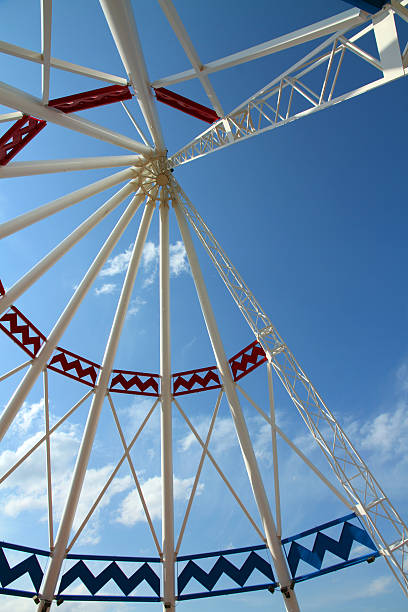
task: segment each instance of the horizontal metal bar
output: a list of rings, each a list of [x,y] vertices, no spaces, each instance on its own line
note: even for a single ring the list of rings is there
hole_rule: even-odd
[[[64,601],[96,601],[119,602],[160,602],[161,598],[157,596],[107,596],[77,595],[70,595],[60,594],[55,597]]]
[[[50,556],[50,552],[45,550],[33,548],[21,545],[19,545],[2,541],[0,541],[0,548],[5,548],[18,551],[31,553],[32,554],[36,554],[46,556]]]
[[[95,555],[73,554],[70,553],[66,555],[66,559],[90,560],[103,561],[129,562],[138,562],[157,563],[161,563],[161,559],[158,557],[136,557],[126,556],[104,555]]]
[[[293,579],[295,583],[301,582],[323,575],[337,571],[341,569],[367,561],[372,558],[377,558],[382,555],[377,551],[373,552],[354,559],[352,560],[343,562],[315,572],[301,576],[297,577]]]
[[[223,556],[235,554],[257,550],[266,550],[268,546],[264,545],[254,545],[256,546],[251,546],[234,549],[230,549],[222,550],[206,553],[201,553],[190,555],[185,555],[177,556],[177,561],[185,561],[202,558],[207,558],[212,557]]]
[[[260,585],[243,587],[232,589],[226,589],[208,592],[203,592],[190,594],[180,595],[175,598],[179,601],[193,599],[225,595],[230,594],[235,594],[253,591],[265,590],[271,587],[275,588],[279,585],[275,582],[276,583],[268,583]]]
[[[316,527],[300,533],[296,535],[286,538],[282,540],[282,544],[284,544],[307,536],[318,532],[328,528],[352,519],[357,517],[354,512],[334,520],[323,524]]]

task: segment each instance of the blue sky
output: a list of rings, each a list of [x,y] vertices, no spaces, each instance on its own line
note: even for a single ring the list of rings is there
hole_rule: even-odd
[[[406,162],[407,81],[400,79],[370,93],[177,168],[174,175],[215,234],[325,401],[344,427],[401,514],[407,520],[408,366],[406,264],[407,255]],[[204,63],[349,9],[342,0],[293,0],[288,7],[260,0],[251,3],[178,0],[175,5]],[[405,610],[406,601],[383,560],[379,560],[299,585],[296,589],[302,610],[369,611],[375,605],[378,611]],[[102,504],[76,544],[74,553],[156,555],[154,544],[136,496],[128,467],[123,465]],[[159,372],[158,214],[154,216],[114,367],[149,372]],[[124,266],[141,218],[138,211],[59,344],[100,364],[123,278]],[[260,541],[207,460],[181,550],[183,554],[256,544]],[[122,76],[126,76],[98,2],[56,2],[53,15],[52,56]],[[172,370],[176,372],[215,364],[178,229],[171,216]],[[98,226],[15,304],[47,335],[123,209],[123,204]],[[42,448],[3,485],[0,518],[1,540],[47,548],[44,452]],[[7,288],[116,191],[114,187],[2,241],[0,279]],[[348,512],[283,445],[279,447],[284,535],[291,535]],[[6,220],[116,171],[107,169],[2,180],[0,187],[0,221]],[[189,68],[189,63],[156,2],[132,2],[151,80]],[[307,45],[213,75],[211,80],[226,113],[312,49]],[[124,154],[125,150],[49,124],[19,155],[15,161]],[[196,245],[228,356],[233,355],[254,339],[200,245]],[[131,453],[160,538],[160,428],[158,407]],[[83,516],[123,452],[107,402],[102,414],[78,515]],[[90,401],[86,401],[55,435],[52,445],[56,526],[59,518]],[[227,406],[223,398],[210,448],[252,514],[256,514]],[[43,432],[43,389],[36,384],[6,438],[0,456],[1,473]],[[40,50],[40,9],[36,2],[0,0],[0,39],[31,49]],[[175,520],[179,529],[200,454],[199,448],[175,409],[174,424]],[[275,380],[278,425],[324,470],[324,463],[287,396]],[[207,127],[201,122],[162,105],[157,108],[170,155]],[[2,80],[37,96],[42,95],[40,66],[1,54]],[[249,403],[242,403],[269,496],[273,499],[270,434]],[[178,604],[181,610],[201,611],[210,605],[216,610],[271,609],[271,595],[259,592]],[[80,399],[88,388],[50,372],[50,406],[52,423]],[[150,398],[117,395],[113,398],[128,441],[153,403]],[[205,436],[217,395],[216,391],[182,397],[179,401],[201,435]],[[119,104],[80,113],[86,118],[136,138],[136,133]],[[102,82],[53,70],[51,74],[51,98],[104,86]],[[0,375],[26,360],[23,353],[4,334],[0,356]],[[266,371],[261,367],[245,379],[247,389],[260,405],[267,406]],[[194,79],[172,89],[203,104],[208,103],[200,85]],[[22,376],[21,372],[0,383],[1,405],[5,405]],[[138,609],[136,604],[96,604],[92,611]],[[64,610],[91,609],[89,604],[64,603]],[[3,597],[5,610],[14,609],[13,600]],[[128,104],[142,124],[136,101]],[[351,77],[358,80],[357,65],[349,65]],[[32,602],[22,600],[20,610],[33,609]],[[274,609],[282,609],[282,602],[274,595]]]

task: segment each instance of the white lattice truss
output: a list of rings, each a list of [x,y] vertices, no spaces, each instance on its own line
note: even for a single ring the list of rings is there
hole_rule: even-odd
[[[289,34],[203,65],[171,1],[158,1],[189,59],[193,68],[151,83],[154,88],[198,78],[220,120],[168,159],[159,120],[129,0],[99,0],[127,74],[125,78],[51,57],[51,0],[42,0],[42,48],[40,53],[0,41],[0,52],[42,64],[42,99],[38,99],[0,82],[0,102],[13,111],[0,116],[0,122],[16,121],[25,113],[124,148],[132,154],[64,160],[14,162],[0,168],[0,178],[99,168],[127,167],[119,172],[84,187],[0,225],[1,239],[104,190],[127,182],[19,280],[0,298],[1,315],[62,257],[127,198],[131,199],[36,356],[0,376],[0,382],[23,370],[24,376],[0,418],[0,436],[5,435],[37,379],[43,377],[45,434],[0,479],[2,483],[45,441],[49,531],[49,547],[53,554],[41,589],[39,609],[44,611],[51,605],[64,558],[77,540],[124,461],[128,463],[158,554],[163,562],[163,607],[175,610],[174,568],[206,456],[211,462],[262,541],[268,543],[280,584],[287,591],[283,601],[289,612],[299,611],[295,593],[289,590],[290,579],[280,546],[281,522],[276,436],[281,436],[340,500],[360,517],[403,590],[408,596],[408,534],[407,527],[313,386],[196,209],[171,174],[170,169],[224,147],[291,122],[407,75],[408,67],[408,47],[400,38],[394,19],[408,22],[407,0],[393,0],[374,16],[356,8]],[[47,363],[56,346],[127,226],[144,202],[144,209],[95,388],[87,393],[50,428]],[[160,207],[161,395],[153,404],[128,445],[108,385],[144,245],[156,204]],[[173,203],[222,382],[206,439],[201,438],[176,398],[171,396],[169,293],[169,202]],[[233,381],[188,228],[189,222],[267,357],[270,409],[270,417]],[[67,116],[49,106],[50,67],[121,85],[132,85],[149,134],[148,140],[129,108],[122,105],[142,142],[125,136],[74,115]],[[316,48],[226,116],[209,79],[209,74],[324,37]],[[92,404],[59,529],[54,537],[50,437],[89,398]],[[102,406],[107,399],[123,448],[123,454],[74,536],[72,528]],[[259,528],[208,449],[220,404],[224,395],[229,404],[263,527]],[[155,530],[130,453],[159,401],[162,409],[161,433],[163,497],[162,544]],[[171,410],[173,402],[203,450],[177,542],[174,538]],[[277,374],[341,485],[337,489],[276,425],[273,406],[272,369]],[[242,394],[271,426],[275,485],[275,527],[237,395]],[[356,89],[356,65],[351,80],[347,62],[349,55],[361,64],[361,82]]]

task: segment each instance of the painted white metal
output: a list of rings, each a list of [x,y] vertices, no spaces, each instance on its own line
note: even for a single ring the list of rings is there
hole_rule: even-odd
[[[154,210],[154,205],[148,200],[142,218],[132,252],[122,290],[120,295],[97,382],[96,390],[92,401],[75,466],[69,491],[55,542],[54,552],[46,572],[41,589],[41,600],[38,609],[43,610],[53,599],[62,564],[64,560],[69,537],[76,512],[96,432],[102,407],[106,394],[119,342],[135,281],[145,242]]]
[[[17,232],[60,211],[65,209],[103,191],[130,179],[134,178],[138,175],[133,168],[128,168],[115,174],[92,183],[72,192],[53,201],[38,207],[1,224],[0,225],[0,239]]]
[[[130,111],[124,101],[121,101],[121,104],[125,111],[144,143],[144,144],[149,145],[149,144],[144,134],[139,125]]]
[[[41,28],[42,50],[42,104],[48,104],[49,99],[50,77],[51,42],[52,11],[52,0],[41,0]]]
[[[173,482],[173,445],[172,420],[171,369],[171,343],[170,320],[170,264],[169,241],[169,204],[166,190],[162,187],[162,199],[160,205],[160,341],[161,408],[161,466],[162,488],[162,537],[163,559],[163,603],[164,609],[175,610],[175,557],[174,534],[174,505]]]
[[[290,33],[230,55],[208,63],[200,67],[200,75],[207,75],[222,70],[278,52],[319,38],[333,33],[346,28],[348,29],[356,26],[366,21],[368,17],[367,13],[356,8],[353,8],[334,16],[297,30]],[[173,84],[191,79],[199,76],[195,69],[185,71],[180,73],[159,79],[153,82],[153,87],[166,87]]]
[[[16,121],[21,118],[22,118],[23,114],[20,112],[13,112],[9,113],[5,113],[0,115],[0,123],[12,121]]]
[[[11,287],[6,292],[0,300],[0,314],[4,312],[58,261],[99,223],[109,214],[119,206],[134,190],[134,186],[133,182],[129,182],[101,206],[64,239],[25,274]]]
[[[209,298],[184,213],[184,206],[179,200],[177,191],[174,191],[174,198],[173,203],[178,223],[187,254],[197,293],[216,361],[230,409],[250,483],[262,522],[268,546],[280,585],[285,606],[288,612],[297,612],[299,608],[296,596],[291,587],[291,580],[289,572],[274,522],[258,465],[232,376]]]
[[[397,30],[395,25],[394,14],[392,10],[385,12],[381,12],[373,17],[374,32],[381,62],[381,66],[383,70],[384,78],[392,80],[399,77],[404,76],[404,70],[402,62],[401,51],[399,46]]]
[[[48,374],[47,369],[44,369],[43,374],[44,404],[45,435],[46,437],[46,463],[47,485],[48,511],[49,544],[50,551],[52,551],[54,546],[53,523],[53,511],[52,488],[51,456],[50,439],[49,414],[49,403],[48,380]]]
[[[347,29],[337,32],[247,100],[226,116],[224,120],[217,122],[173,155],[169,160],[170,166],[174,167],[253,136],[266,132],[369,91],[407,74],[408,70],[404,68],[399,49],[398,35],[394,21],[394,12],[391,8],[373,16],[369,27],[365,27],[358,33],[347,39]],[[348,71],[344,68],[343,57],[345,52],[357,54],[362,59],[361,81],[366,83],[368,74],[363,70],[365,61],[383,71],[381,77],[354,89],[355,81],[354,71],[347,91]],[[360,37],[368,35],[374,25],[380,62],[355,44]],[[329,65],[317,91],[307,85],[302,79],[327,62]],[[307,108],[298,109],[292,104],[294,90],[300,93],[308,102]],[[335,72],[329,95],[320,95],[332,72]],[[342,88],[345,93],[335,94],[340,69],[343,79]],[[284,105],[280,94],[288,88],[291,92]],[[340,56],[336,68],[333,56]],[[333,44],[336,48],[333,54]],[[278,103],[280,108],[277,114]]]
[[[216,419],[223,394],[223,390],[221,389],[218,395],[213,413],[201,455],[196,474],[189,498],[182,524],[180,528],[179,534],[176,546],[175,555],[177,556],[179,553],[183,537],[193,502],[197,489],[207,451],[211,438]]]
[[[142,112],[156,148],[162,152],[165,148],[162,133],[152,92],[149,86],[149,80],[132,8],[129,0],[100,0],[101,6],[130,81],[134,87]]]
[[[94,169],[119,167],[124,166],[136,166],[143,158],[138,155],[119,155],[117,156],[107,156],[80,158],[44,160],[19,162],[12,162],[3,167],[0,167],[0,178],[5,178],[36,175],[63,172],[78,171]]]
[[[20,111],[27,115],[31,115],[35,117],[81,133],[114,145],[133,151],[137,153],[146,154],[152,151],[151,147],[102,126],[98,125],[75,114],[66,114],[55,108],[43,105],[40,100],[23,91],[6,84],[0,81],[0,103],[6,106]]]
[[[130,455],[119,419],[110,393],[108,391],[107,395],[116,426],[121,440],[129,467],[133,477],[144,512],[159,556],[161,556],[162,552],[160,546],[147,504],[143,492],[140,482],[135,469],[133,461]]]
[[[278,457],[277,442],[276,431],[275,404],[273,388],[273,383],[272,370],[269,362],[267,364],[268,390],[269,395],[270,413],[271,425],[272,447],[273,460],[274,480],[275,504],[275,510],[277,534],[280,539],[282,535],[282,520],[281,515],[280,492],[279,480]]]
[[[2,475],[0,479],[0,484],[6,480],[36,449],[40,447],[43,442],[47,439],[47,434],[38,439],[36,442],[23,456],[18,459],[16,463],[7,470],[7,472]],[[53,425],[49,431],[49,436],[60,427],[66,420],[70,416],[85,402],[94,391],[95,390],[91,389],[70,409]]]
[[[0,382],[4,380],[23,369],[32,363],[31,359],[16,367],[4,374],[0,376]]]
[[[110,83],[122,85],[127,85],[128,83],[127,79],[97,70],[85,67],[52,57],[50,59],[50,65],[55,68]],[[0,53],[7,54],[40,64],[42,63],[42,54],[4,41],[0,41]]]
[[[205,451],[205,444],[188,417],[175,397],[173,397],[173,401],[193,434],[208,458],[225,484],[237,503],[240,507],[258,535],[263,542],[266,543],[266,539],[264,533],[259,528],[255,521],[250,514],[238,495],[212,455],[208,448]]]
[[[98,495],[88,513],[79,527],[67,548],[67,553],[70,551],[85,527],[104,495],[123,463],[127,457],[136,441],[150,418],[160,399],[156,399],[142,423],[130,442],[121,458],[105,484]],[[159,555],[161,555],[160,551]]]
[[[186,196],[177,182],[173,178],[172,187],[177,194],[180,206],[209,255],[226,286],[263,349],[269,361],[291,398],[310,432],[324,454],[331,468],[341,484],[355,509],[364,522],[367,529],[403,590],[408,596],[408,570],[405,560],[408,554],[408,528],[333,415],[320,397],[307,376],[303,371],[248,287],[222,249],[214,236]]]
[[[203,72],[203,65],[181,20],[172,1],[173,0],[159,0],[159,3],[179,41],[191,63],[194,69],[195,75],[200,81],[214,109],[219,117],[223,117],[224,113],[223,109],[207,74]]]
[[[345,496],[335,487],[332,484],[323,474],[307,457],[286,435],[277,425],[276,422],[263,411],[240,385],[236,384],[237,388],[265,420],[271,426],[272,432],[278,433],[280,436],[288,445],[321,480],[338,498],[342,503],[352,511],[355,511],[355,508]]]
[[[65,308],[29,369],[14,393],[3,412],[0,419],[0,441],[4,436],[38,377],[48,362],[63,333],[64,333],[80,305],[120,237],[126,228],[138,207],[145,197],[143,193],[134,197],[110,234]]]

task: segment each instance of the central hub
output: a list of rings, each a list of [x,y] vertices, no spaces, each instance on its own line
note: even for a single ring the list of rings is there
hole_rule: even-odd
[[[156,176],[156,181],[157,185],[162,186],[164,186],[168,184],[169,180],[167,175],[163,173],[161,173]]]

